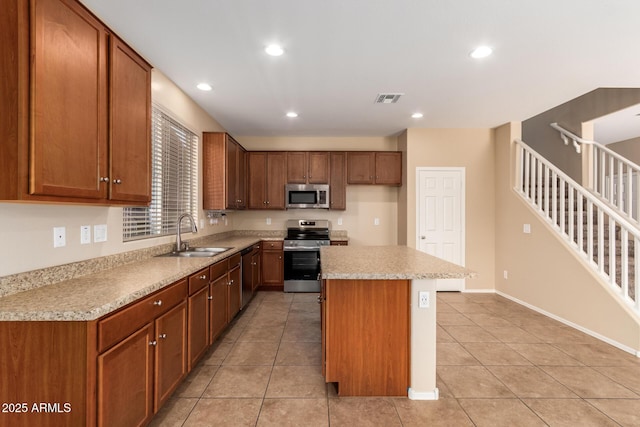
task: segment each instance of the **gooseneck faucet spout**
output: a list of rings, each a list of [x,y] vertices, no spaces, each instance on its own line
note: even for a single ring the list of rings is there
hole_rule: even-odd
[[[190,220],[192,229],[191,228],[191,232],[196,233],[197,229],[194,218],[191,214],[187,213],[183,213],[177,220],[176,231],[176,251],[179,252],[188,249],[188,242],[182,242],[181,235],[181,223],[184,218],[188,218]]]

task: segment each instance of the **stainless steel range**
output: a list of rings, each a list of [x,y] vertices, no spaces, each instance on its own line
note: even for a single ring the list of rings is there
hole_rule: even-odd
[[[331,225],[328,220],[287,220],[287,235],[284,241],[284,292],[320,292],[321,286],[319,277],[320,273],[320,247],[330,244],[329,230]]]

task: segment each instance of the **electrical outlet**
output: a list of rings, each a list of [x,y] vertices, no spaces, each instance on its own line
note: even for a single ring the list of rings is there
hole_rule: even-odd
[[[419,294],[419,307],[422,308],[428,308],[430,304],[430,296],[428,291],[420,291]]]
[[[532,233],[531,232],[531,225],[529,224],[524,224],[523,227],[523,233],[528,234]]]
[[[64,227],[54,227],[53,230],[53,244],[54,248],[60,247],[64,247],[66,244],[66,228]]]
[[[266,219],[266,225],[271,225],[272,221],[271,223],[271,218],[269,217],[267,218]]]
[[[374,225],[376,226],[380,225],[380,219],[378,218],[374,218]]]
[[[81,226],[80,235],[80,243],[83,244],[90,244],[91,242],[91,226],[87,225],[83,226]]]
[[[343,225],[343,221],[342,217],[339,217],[337,221],[337,223],[339,226]]]
[[[505,270],[504,269],[503,274],[504,279],[508,279],[508,272],[509,271]]]

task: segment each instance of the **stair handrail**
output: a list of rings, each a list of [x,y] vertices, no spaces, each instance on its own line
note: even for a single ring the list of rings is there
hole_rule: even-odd
[[[556,123],[550,123],[551,127],[559,131],[564,142],[568,146],[568,139],[572,140],[577,153],[581,154],[581,144],[593,145],[593,155],[590,159],[590,166],[592,173],[593,183],[590,189],[632,221],[640,222],[640,166],[632,161],[610,149],[598,142],[582,138],[563,128]],[[633,191],[626,191],[626,198],[624,188],[632,189],[635,181],[635,201]],[[634,203],[636,212],[634,213]]]
[[[520,139],[516,139],[516,181],[513,190],[526,200],[552,228],[597,272],[610,287],[635,313],[640,314],[640,229],[605,201],[582,186]],[[617,282],[615,260],[618,255],[615,248],[615,233],[618,226],[620,230],[621,250],[620,284]],[[630,292],[629,269],[630,237],[633,241],[634,265],[632,296]],[[609,246],[607,260],[605,257],[605,221],[609,231]],[[587,234],[585,239],[584,226],[582,216],[587,213]],[[568,196],[568,208],[562,203],[558,202],[558,195],[562,199]],[[586,212],[585,212],[581,198],[586,199]],[[578,227],[574,214],[582,221]],[[597,216],[597,224],[594,224],[594,212]],[[609,262],[607,268],[605,260]],[[604,220],[607,214],[608,221]]]
[[[630,222],[608,204],[603,202],[601,198],[597,197],[591,192],[587,190],[580,184],[574,180],[568,175],[561,170],[520,139],[516,139],[515,142],[524,147],[533,154],[545,165],[556,173],[558,177],[562,179],[576,189],[584,197],[603,210],[610,211],[606,213],[617,221],[620,225],[624,225],[633,236],[640,238],[640,231],[636,225]],[[523,190],[517,189],[519,192]]]

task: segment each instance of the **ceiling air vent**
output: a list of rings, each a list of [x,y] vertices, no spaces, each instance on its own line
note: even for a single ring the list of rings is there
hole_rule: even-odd
[[[401,96],[405,94],[401,93],[380,93],[382,94],[378,94],[374,102],[374,103],[378,103],[387,104],[396,103],[400,97]]]

